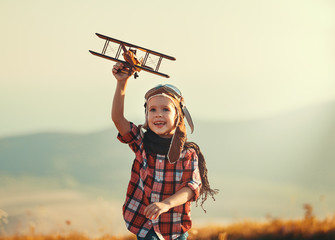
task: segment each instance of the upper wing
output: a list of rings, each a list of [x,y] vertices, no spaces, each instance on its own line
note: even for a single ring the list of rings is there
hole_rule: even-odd
[[[161,57],[171,60],[176,60],[176,58],[158,52],[145,48],[129,43],[113,38],[97,33],[95,34],[100,38],[110,41],[120,44],[122,44],[126,46],[136,48],[140,50],[148,53],[151,54]]]

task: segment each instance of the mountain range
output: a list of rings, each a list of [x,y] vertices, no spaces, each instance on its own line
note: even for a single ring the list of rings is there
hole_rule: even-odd
[[[195,133],[188,136],[190,141],[198,143],[206,159],[211,186],[220,190],[215,203],[210,201],[204,205],[209,209],[207,217],[219,218],[225,216],[232,218],[241,216],[259,218],[268,213],[283,217],[295,217],[302,213],[298,211],[288,212],[287,208],[299,208],[302,203],[309,202],[315,205],[316,211],[319,215],[325,215],[331,212],[335,212],[335,195],[334,191],[335,175],[335,103],[328,103],[309,107],[266,118],[241,121],[198,121],[194,118],[195,126]],[[122,144],[116,139],[117,133],[115,127],[87,134],[63,132],[46,132],[0,138],[0,187],[9,190],[9,185],[13,193],[21,183],[18,179],[40,179],[34,182],[35,185],[47,183],[46,179],[56,179],[58,183],[57,188],[72,188],[88,186],[92,189],[102,189],[102,193],[107,191],[112,198],[119,201],[123,200],[134,156],[126,144]],[[202,211],[198,209],[195,214],[202,217]],[[6,191],[6,197],[11,195]]]

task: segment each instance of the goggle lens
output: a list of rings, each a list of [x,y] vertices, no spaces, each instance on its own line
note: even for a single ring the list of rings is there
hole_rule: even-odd
[[[155,89],[156,90],[157,90],[163,87],[164,88],[171,92],[171,93],[175,95],[179,98],[182,97],[181,91],[176,87],[174,85],[168,84],[163,84],[165,85],[160,84],[156,86]]]

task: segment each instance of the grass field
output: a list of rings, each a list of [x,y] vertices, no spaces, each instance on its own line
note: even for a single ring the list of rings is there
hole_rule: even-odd
[[[307,204],[304,205],[305,215],[302,219],[292,220],[286,220],[271,218],[269,217],[267,221],[262,222],[246,221],[235,223],[225,226],[209,226],[201,228],[192,228],[189,232],[189,240],[303,240],[335,240],[335,214],[324,219],[318,219],[313,215],[311,206]],[[90,240],[92,239],[80,233],[73,233],[66,235],[54,234],[56,235],[38,235],[34,233],[34,229],[32,227],[29,235],[21,236],[4,236],[0,237],[0,240]],[[94,240],[130,240],[137,238],[134,236],[115,236],[105,235],[98,238],[94,238]]]

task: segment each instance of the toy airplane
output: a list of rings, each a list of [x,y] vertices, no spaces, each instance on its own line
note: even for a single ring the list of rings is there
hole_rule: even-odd
[[[176,60],[175,58],[158,52],[154,51],[132,44],[119,40],[106,36],[96,33],[97,36],[105,40],[105,44],[101,53],[99,53],[89,50],[90,53],[96,56],[100,57],[117,62],[124,63],[125,67],[129,69],[126,73],[130,75],[134,74],[135,80],[138,76],[138,72],[142,70],[148,72],[164,77],[169,78],[169,75],[159,72],[159,68],[161,64],[163,58],[171,60]],[[116,45],[117,49],[112,56],[107,55],[107,50],[110,45]],[[148,59],[151,59],[156,57],[157,61],[155,62],[149,64]],[[138,49],[145,56],[139,57],[136,55]],[[123,51],[122,55],[123,55],[124,60],[120,59],[121,50]],[[148,65],[152,64],[152,66]]]

